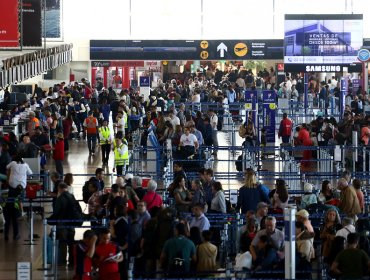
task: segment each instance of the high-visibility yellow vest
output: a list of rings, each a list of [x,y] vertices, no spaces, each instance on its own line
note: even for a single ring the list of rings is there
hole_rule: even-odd
[[[124,154],[120,154],[118,150],[118,148],[122,148],[124,144],[125,145],[127,146],[127,141],[124,139],[122,144],[119,146],[117,148],[116,144],[114,150],[115,161],[115,165],[117,166],[128,165],[129,155],[128,148],[127,150]]]
[[[102,137],[102,139],[100,139],[100,144],[102,145],[106,144],[110,144],[110,131],[109,127],[104,127],[104,126],[99,128],[99,132],[101,133]]]
[[[124,110],[123,112],[123,116],[125,123],[125,128],[128,128],[128,116],[126,112]]]

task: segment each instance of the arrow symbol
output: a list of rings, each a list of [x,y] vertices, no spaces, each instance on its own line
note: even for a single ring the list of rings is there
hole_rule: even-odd
[[[222,41],[217,47],[217,51],[220,51],[220,57],[223,58],[225,53],[226,51],[227,53],[227,47]]]

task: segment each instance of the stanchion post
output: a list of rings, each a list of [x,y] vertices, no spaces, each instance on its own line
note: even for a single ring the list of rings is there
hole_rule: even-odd
[[[47,260],[47,236],[47,219],[44,218],[43,221],[43,230],[44,234],[43,239],[43,269],[46,270],[47,270],[48,267],[46,266],[48,265]]]
[[[294,207],[284,208],[284,216],[285,238],[285,242],[284,246],[285,254],[285,279],[295,279],[295,253],[296,255],[295,246],[295,226],[296,212],[296,208]]]
[[[356,163],[358,159],[358,135],[357,131],[352,131],[352,139],[353,151],[352,155],[353,161],[353,175],[356,171]]]
[[[53,247],[52,264],[52,272],[54,276],[55,277],[56,277],[57,269],[58,256],[57,252],[58,246],[57,247],[56,232],[56,226],[53,226],[52,229],[52,233]]]

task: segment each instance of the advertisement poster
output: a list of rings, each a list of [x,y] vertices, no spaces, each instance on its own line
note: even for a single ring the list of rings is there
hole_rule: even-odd
[[[23,41],[23,46],[28,47],[42,47],[41,24],[41,0],[23,0],[22,4],[23,10],[22,8],[23,24],[23,35],[22,33]]]
[[[267,91],[263,91],[263,127],[265,130],[267,143],[275,143],[275,126],[276,104],[276,93],[273,91],[269,91],[265,90]]]
[[[357,93],[358,90],[361,85],[362,88],[362,79],[352,79],[352,91],[353,93]]]
[[[361,48],[363,41],[363,16],[354,14],[347,15],[286,15],[284,28],[285,32],[284,41],[284,63],[295,64],[349,64],[357,61],[357,51]]]
[[[62,0],[44,0],[46,1],[42,4],[45,5],[45,17],[42,22],[43,24],[43,37],[44,37],[51,40],[62,40],[62,30],[61,26],[62,18]],[[42,16],[44,17],[44,13]]]
[[[0,1],[0,11],[5,11],[7,12],[2,12],[1,16],[0,25],[0,47],[20,47],[19,38],[19,7],[18,0],[7,0],[5,1]]]
[[[257,95],[257,91],[255,90],[246,90],[245,93],[245,109],[248,113],[249,114],[248,117],[251,114],[253,122],[254,123],[256,124],[256,113],[257,115],[256,109]]]

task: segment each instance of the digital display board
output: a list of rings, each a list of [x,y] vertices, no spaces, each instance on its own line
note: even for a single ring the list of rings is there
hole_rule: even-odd
[[[344,14],[340,15],[285,15],[285,19],[284,54],[284,64],[316,64],[323,65],[328,64],[332,65],[343,64],[349,64],[357,62],[357,51],[362,48],[363,40],[363,15],[355,14]]]
[[[251,59],[255,60],[274,59],[282,59],[283,55],[283,40],[132,40],[90,40],[90,59],[93,60],[240,60]]]

